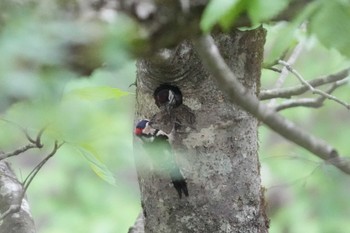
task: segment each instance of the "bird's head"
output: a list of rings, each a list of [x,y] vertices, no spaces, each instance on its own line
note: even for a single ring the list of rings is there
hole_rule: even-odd
[[[144,120],[139,121],[136,126],[134,131],[136,136],[141,137],[150,137],[154,135],[156,130],[157,129],[152,128],[151,126],[151,122],[149,120],[145,119],[142,119]]]

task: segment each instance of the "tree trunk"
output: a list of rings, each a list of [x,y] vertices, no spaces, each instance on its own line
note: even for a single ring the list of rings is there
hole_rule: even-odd
[[[0,199],[0,210],[2,215],[12,207],[19,204],[20,200],[22,196],[23,187],[21,183],[17,179],[14,173],[11,169],[8,163],[0,161]],[[1,223],[0,228],[0,233],[34,233],[36,232],[33,219],[32,218],[27,200],[25,197],[22,201],[19,211],[7,215]]]
[[[176,151],[177,161],[186,177],[190,196],[186,198],[179,199],[170,183],[168,178],[155,176],[151,170],[141,169],[141,159],[136,155],[143,210],[145,217],[145,232],[255,232],[268,232],[268,220],[265,214],[264,194],[261,185],[258,156],[258,121],[247,113],[229,102],[202,65],[190,42],[184,42],[175,49],[171,50],[167,49],[163,50],[155,57],[139,60],[137,66],[137,96],[136,119],[151,118],[159,111],[153,100],[153,92],[161,83],[167,83],[178,86],[183,94],[184,106],[176,111],[176,117],[180,122],[180,128],[176,129],[174,136],[174,147]],[[263,47],[265,40],[265,31],[260,28],[255,30],[242,32],[237,30],[227,34],[219,34],[214,36],[216,43],[227,63],[247,88],[253,93],[258,93],[259,89],[261,64],[263,56]],[[163,122],[165,130],[169,132],[168,122]]]

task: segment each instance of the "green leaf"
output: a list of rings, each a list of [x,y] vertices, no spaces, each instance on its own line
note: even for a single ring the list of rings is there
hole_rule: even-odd
[[[334,48],[344,55],[350,58],[350,45],[349,41],[350,29],[350,4],[343,1],[323,1],[323,4],[319,8],[319,9],[314,15],[310,22],[310,28],[312,33],[315,33],[318,38],[322,44],[329,48]]]
[[[231,11],[233,12],[235,8],[240,1],[238,0],[211,0],[205,9],[203,13],[200,25],[201,30],[205,32],[209,32],[213,27],[216,24],[225,16],[229,19],[233,17],[228,17],[227,14]],[[226,25],[227,23],[224,19],[220,24]]]
[[[277,0],[279,1],[273,0],[249,0],[248,3],[247,11],[250,18],[254,25],[258,24],[265,20],[269,19],[275,16],[288,5],[289,1],[290,0]]]
[[[289,23],[290,24],[285,24],[281,25],[281,29],[278,30],[278,34],[282,36],[277,36],[273,42],[271,43],[274,44],[270,47],[272,48],[267,55],[264,62],[267,64],[271,64],[282,56],[296,41],[295,34],[296,29],[297,30],[298,26],[297,24]]]
[[[228,30],[229,30],[232,25],[240,14],[242,12],[246,9],[247,1],[243,0],[241,0],[237,2],[228,9],[226,14],[223,15],[220,19],[219,23],[222,28],[227,31]]]
[[[88,145],[80,145],[78,149],[78,150],[89,163],[90,166],[95,173],[101,178],[109,183],[109,184],[116,185],[116,181],[114,176],[112,173],[102,161],[100,161],[99,156],[96,150],[90,146]]]
[[[300,13],[293,21],[287,24],[279,33],[280,37],[279,35],[273,45],[273,49],[272,50],[265,59],[264,63],[268,64],[272,63],[277,59],[294,44],[296,40],[295,35],[295,34],[297,30],[303,22],[305,22],[307,18],[311,15],[317,10],[319,6],[319,1],[318,3],[317,1],[310,4],[305,8]]]
[[[108,87],[104,86],[100,86],[98,87],[87,87],[83,88],[75,89],[67,93],[68,98],[69,97],[78,97],[87,100],[93,100],[97,101],[111,99],[117,99],[121,97],[129,94],[129,92],[126,92],[121,90],[117,88]]]

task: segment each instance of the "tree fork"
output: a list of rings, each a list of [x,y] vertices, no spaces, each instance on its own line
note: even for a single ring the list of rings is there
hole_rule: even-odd
[[[219,89],[202,64],[191,43],[185,41],[173,50],[165,49],[151,58],[140,59],[137,64],[136,119],[150,118],[159,111],[152,96],[155,89],[162,83],[166,83],[178,86],[183,94],[184,107],[176,111],[176,117],[181,118],[180,127],[175,134],[174,146],[176,151],[177,159],[187,179],[190,197],[179,199],[166,178],[155,176],[152,171],[141,169],[140,160],[136,157],[143,209],[145,217],[145,232],[268,232],[268,220],[265,214],[265,206],[261,184],[258,155],[258,121],[249,114],[230,102],[226,96]],[[215,41],[227,63],[250,93],[258,94],[259,90],[261,66],[265,39],[265,31],[261,28],[244,32],[236,30],[226,34],[221,33],[214,36]],[[194,123],[187,116],[194,114]],[[167,122],[156,122],[166,126]]]

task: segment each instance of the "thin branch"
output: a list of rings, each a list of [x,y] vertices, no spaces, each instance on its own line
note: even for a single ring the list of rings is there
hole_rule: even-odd
[[[303,181],[304,184],[306,184],[308,178],[310,178],[316,171],[320,169],[323,165],[321,162],[320,164],[319,164],[311,170],[308,174],[298,178],[294,179],[293,181],[287,182],[281,184],[273,185],[269,187],[266,188],[266,191],[269,192],[273,189],[285,187],[289,187],[293,185],[297,185],[299,182]]]
[[[22,131],[23,131],[28,141],[32,143],[32,144],[36,144],[36,140],[31,137],[28,132],[28,131],[23,129]]]
[[[29,150],[34,148],[38,148],[39,149],[43,147],[43,143],[42,145],[41,140],[42,135],[45,130],[45,128],[41,129],[38,134],[35,140],[32,138],[30,136],[27,131],[20,127],[21,129],[24,133],[27,139],[30,143],[22,147],[11,152],[3,153],[0,152],[0,161],[8,158],[14,156],[16,156]]]
[[[25,152],[30,149],[36,148],[38,147],[34,144],[30,143],[31,144],[28,144],[20,148],[15,150],[15,151],[4,153],[3,152],[0,156],[0,161],[7,158],[18,155]]]
[[[316,89],[303,78],[302,75],[289,64],[287,62],[280,60],[279,63],[286,67],[288,71],[289,71],[296,76],[301,83],[305,86],[314,94],[318,94],[324,97],[332,100],[344,106],[348,109],[350,109],[350,104],[347,103],[339,99],[338,98],[323,91],[318,89]]]
[[[318,98],[301,98],[303,99],[292,100],[288,100],[276,106],[272,107],[273,108],[277,111],[279,111],[291,108],[298,107],[305,107],[314,108],[318,108],[323,106],[323,101],[319,101],[321,100]]]
[[[25,192],[26,190],[29,186],[32,181],[36,175],[47,161],[53,156],[55,155],[57,151],[64,143],[64,142],[59,144],[57,143],[59,142],[55,141],[54,147],[52,151],[32,170],[24,181],[23,183]]]
[[[264,69],[270,70],[275,72],[278,73],[282,73],[282,70],[274,67],[265,67]]]
[[[43,134],[47,127],[46,126],[42,128],[39,132],[36,138],[37,139],[34,139],[29,135],[27,130],[23,129],[21,130],[23,131],[25,135],[28,140],[29,141],[37,146],[37,148],[42,148],[43,146],[42,142],[41,144],[41,139]]]
[[[304,86],[308,87],[308,89],[314,93],[315,91],[315,90],[312,85],[309,84],[302,76],[302,75],[289,64],[286,62],[282,60],[279,60],[279,64],[283,65],[288,71],[295,75],[298,79]]]
[[[320,96],[316,98],[305,98],[293,100],[286,101],[281,104],[274,107],[276,111],[280,111],[286,109],[296,107],[305,107],[318,108],[322,106],[323,106],[323,102],[327,99],[325,96]],[[350,79],[348,78],[347,78],[334,83],[326,92],[326,93],[330,94],[339,87],[344,85],[347,84]]]
[[[20,194],[17,198],[17,204],[15,200],[5,212],[0,215],[0,221],[4,220],[8,215],[16,213],[21,209],[22,202],[24,198],[26,192],[29,186],[37,174],[43,166],[52,156],[56,154],[57,150],[63,145],[63,143],[59,144],[56,140],[52,151],[32,170],[22,184],[23,189],[22,190]]]
[[[194,42],[195,48],[203,62],[208,70],[216,80],[219,87],[229,97],[230,101],[238,105],[254,116],[280,135],[302,147],[311,152],[320,158],[339,168],[343,172],[350,174],[350,160],[339,156],[337,151],[331,145],[307,132],[303,129],[297,126],[292,122],[283,117],[265,104],[260,102],[255,95],[248,91],[239,81],[235,75],[226,64],[213,40],[209,35],[198,37]]]
[[[46,129],[46,127],[43,127],[39,132],[35,141],[35,145],[36,144],[38,148],[42,148],[43,146],[42,141],[41,143],[41,138],[43,134]]]
[[[308,91],[308,87],[307,87],[303,85],[299,85],[299,86],[292,87],[280,89],[280,88],[268,90],[262,90],[259,95],[259,99],[262,100],[266,100],[274,98],[289,98],[293,96],[300,95]],[[335,74],[329,75],[325,77],[320,78],[309,81],[309,84],[315,87],[335,82],[346,78],[349,76],[350,68],[347,68]]]

